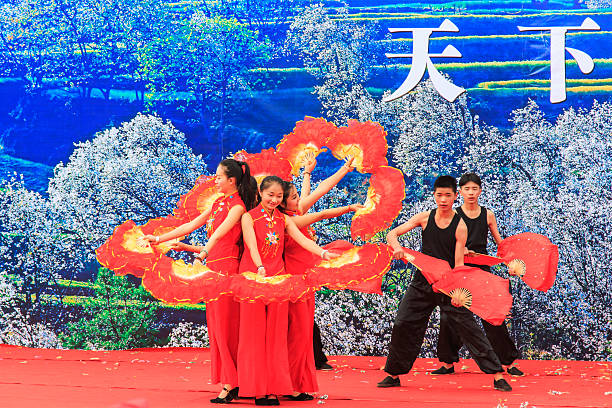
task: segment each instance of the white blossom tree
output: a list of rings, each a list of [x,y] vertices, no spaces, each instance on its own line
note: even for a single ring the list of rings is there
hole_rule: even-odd
[[[192,188],[197,177],[206,172],[206,164],[201,156],[194,155],[185,142],[185,136],[168,123],[158,117],[139,114],[134,119],[117,127],[98,133],[92,140],[77,144],[67,164],[60,163],[56,167],[48,188],[50,205],[63,221],[66,229],[82,239],[86,250],[93,256],[93,252],[112,232],[117,225],[129,219],[141,224],[152,218],[169,215],[181,196]]]

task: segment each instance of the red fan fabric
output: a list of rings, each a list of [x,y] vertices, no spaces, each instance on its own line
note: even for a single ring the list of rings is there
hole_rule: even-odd
[[[106,241],[103,245],[96,250],[97,258],[101,265],[112,270],[118,275],[132,274],[137,277],[141,277],[146,270],[151,269],[160,256],[169,250],[171,245],[174,241],[155,246],[148,245],[142,246],[138,244],[138,239],[147,234],[158,235],[173,229],[180,224],[180,221],[172,217],[160,218],[151,220],[143,226],[138,226],[131,219],[116,227],[113,233]]]
[[[273,148],[263,150],[259,153],[248,153],[242,149],[233,156],[237,160],[245,161],[249,165],[251,175],[257,180],[258,186],[264,178],[272,175],[277,176],[284,180],[292,180],[291,170],[292,171],[291,163],[285,158],[277,154]]]
[[[493,325],[501,325],[509,314],[512,306],[512,297],[509,291],[509,281],[478,268],[463,266],[458,266],[440,280],[433,284],[434,290],[444,293],[452,297],[455,291],[467,290],[469,293],[469,300],[465,307],[480,317]]]
[[[406,255],[402,260],[406,263],[410,263],[419,269],[428,282],[432,284],[442,279],[452,271],[452,270],[448,262],[428,255],[426,255],[408,248],[403,248]]]
[[[345,241],[336,241],[325,246],[327,250],[340,254],[340,256],[331,260],[323,260],[306,272],[306,278],[310,286],[317,289],[323,286],[333,289],[365,288],[366,282],[380,278],[390,269],[392,252],[387,245],[379,245],[368,243],[361,247],[353,245]]]
[[[215,176],[202,175],[197,179],[193,188],[186,194],[181,197],[174,212],[175,217],[181,220],[185,223],[194,219],[207,209],[211,207],[213,203],[221,194],[217,189],[215,183]]]
[[[556,277],[559,255],[557,246],[551,243],[549,239],[543,235],[527,232],[509,237],[503,240],[498,247],[498,255],[508,264],[512,267],[512,263],[515,258],[524,270],[522,280],[531,288],[545,292],[553,286]]]
[[[280,143],[276,147],[277,154],[281,157],[286,158],[290,163],[292,167],[292,174],[299,175],[299,170],[304,164],[304,159],[307,154],[311,153],[316,157],[323,149],[329,139],[336,133],[337,129],[333,123],[329,122],[322,118],[307,117],[302,121],[297,122],[295,127],[291,133],[284,136]]]
[[[475,264],[473,265],[493,266],[498,264],[503,263],[503,259],[498,257],[485,254],[473,253],[464,255],[464,263]]]
[[[260,277],[257,273],[251,272],[244,272],[231,277],[230,289],[237,301],[244,302],[251,302],[260,301],[266,304],[290,301],[293,302],[306,300],[308,294],[312,293],[305,280],[304,275],[295,275],[285,274],[266,277]]]
[[[187,264],[182,260],[174,260],[166,256],[161,256],[152,269],[145,272],[142,278],[142,285],[156,298],[167,303],[175,304],[180,303],[191,303],[210,302],[229,292],[229,281],[226,274],[213,271],[208,266],[200,264]]]
[[[402,209],[402,203],[405,197],[405,184],[403,173],[398,169],[387,166],[377,167],[370,180],[370,185],[368,189],[366,202],[364,204],[365,208],[360,209],[356,211],[352,219],[351,228],[351,235],[353,239],[360,238],[365,241],[369,240],[373,235],[389,227]]]
[[[341,127],[330,139],[327,144],[334,156],[339,159],[344,159],[349,156],[355,157],[352,164],[360,173],[371,173],[377,168],[388,164],[386,159],[387,149],[386,133],[380,124],[373,122],[360,122],[356,120],[348,120],[348,127]]]
[[[380,276],[357,284],[351,284],[347,285],[345,289],[351,290],[363,293],[376,294],[383,295],[382,288],[382,278],[384,277]]]

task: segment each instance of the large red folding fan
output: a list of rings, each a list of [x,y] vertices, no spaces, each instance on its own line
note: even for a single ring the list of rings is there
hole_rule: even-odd
[[[466,263],[491,266],[501,263],[507,263],[509,270],[509,274],[518,276],[531,288],[545,292],[554,284],[558,263],[558,247],[550,242],[548,238],[539,234],[527,232],[506,238],[498,245],[498,257],[480,254],[467,254],[464,259]]]
[[[235,299],[241,302],[251,302],[260,301],[266,304],[277,302],[283,302],[287,301],[294,302],[304,300],[306,295],[312,292],[307,284],[304,275],[295,275],[285,274],[268,277],[263,277],[254,272],[245,272],[231,277],[230,289]]]
[[[292,178],[291,174],[292,168],[290,163],[286,158],[279,156],[273,148],[263,150],[259,153],[247,153],[246,151],[242,150],[233,155],[236,160],[244,161],[249,165],[251,174],[256,180],[259,186],[261,182],[266,176],[277,176],[284,180],[291,180]]]
[[[101,265],[112,270],[118,275],[132,274],[137,277],[141,277],[145,271],[151,268],[161,255],[170,250],[171,245],[179,239],[166,242],[159,245],[142,244],[139,239],[146,235],[160,235],[173,229],[181,224],[181,220],[170,217],[152,219],[142,226],[138,226],[131,219],[118,226],[104,244],[96,250],[96,256]]]
[[[221,295],[229,292],[229,281],[227,275],[213,271],[208,267],[200,263],[187,264],[182,260],[174,260],[166,256],[161,256],[152,269],[146,271],[142,279],[142,285],[156,298],[168,303],[192,303],[209,302],[217,299]]]
[[[383,166],[377,168],[370,179],[370,185],[367,192],[367,198],[363,208],[356,211],[352,219],[351,228],[351,235],[353,239],[360,238],[367,241],[375,234],[389,227],[397,216],[401,210],[403,201],[405,197],[405,184],[403,173],[399,170],[395,168],[387,166]]]
[[[174,212],[175,217],[182,220],[184,224],[194,219],[207,209],[211,207],[215,200],[222,195],[217,189],[215,183],[215,176],[201,175],[203,176],[198,177],[194,186],[190,191],[181,197]]]
[[[277,154],[281,157],[285,158],[290,162],[292,169],[292,174],[298,176],[300,168],[304,166],[306,157],[311,154],[315,157],[321,152],[329,139],[336,133],[337,129],[333,123],[329,122],[322,118],[307,117],[302,121],[297,122],[295,127],[291,133],[284,136],[280,143],[276,147]]]
[[[373,122],[360,122],[356,120],[348,120],[348,127],[341,127],[330,139],[327,144],[334,156],[339,159],[345,159],[350,156],[354,158],[352,164],[360,173],[372,173],[377,167],[388,165],[386,157],[387,149],[386,133],[380,124]]]
[[[453,305],[459,307],[463,306],[493,325],[501,325],[510,312],[512,305],[512,297],[509,291],[509,284],[508,280],[477,268],[465,266],[458,266],[441,279],[433,284],[433,289],[450,296]]]
[[[309,285],[316,290],[323,286],[333,289],[360,289],[373,288],[364,282],[381,278],[390,268],[392,253],[387,245],[379,245],[368,243],[363,246],[356,246],[346,241],[336,241],[324,246],[327,250],[339,253],[339,257],[329,260],[322,260],[316,265],[307,271],[305,275]]]
[[[428,282],[432,284],[438,281],[452,271],[448,262],[431,256],[426,255],[408,248],[403,248],[405,256],[402,260],[406,263],[410,263],[419,269]]]

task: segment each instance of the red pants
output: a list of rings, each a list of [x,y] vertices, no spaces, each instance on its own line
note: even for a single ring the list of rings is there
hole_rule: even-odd
[[[240,340],[238,348],[238,384],[240,388],[240,395],[245,397],[292,394],[293,389],[289,369],[287,342],[288,318],[288,302],[278,303],[273,303],[267,306],[260,302],[240,303]]]
[[[206,314],[209,337],[211,357],[211,383],[215,383],[229,384],[235,387],[238,383],[237,367],[238,341],[240,309],[240,304],[232,299],[232,295],[223,295],[216,301],[207,303],[206,308]]]
[[[314,392],[318,390],[313,348],[313,339],[314,309],[315,303],[314,294],[304,301],[289,304],[288,354],[291,379],[294,391],[299,392]]]

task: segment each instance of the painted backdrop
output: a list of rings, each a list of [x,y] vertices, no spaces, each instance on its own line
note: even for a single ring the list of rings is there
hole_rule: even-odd
[[[30,346],[104,349],[174,345],[206,345],[205,305],[166,306],[149,297],[136,279],[118,277],[99,267],[93,252],[121,222],[131,218],[138,223],[167,214],[199,175],[213,172],[219,160],[242,148],[254,153],[274,145],[306,116],[322,117],[340,126],[350,119],[377,121],[386,129],[390,162],[406,174],[406,198],[398,222],[432,205],[430,184],[437,175],[475,171],[484,177],[483,203],[495,212],[504,237],[528,230],[546,235],[560,247],[558,280],[548,293],[537,292],[514,280],[511,330],[525,358],[611,359],[612,353],[612,104],[612,3],[606,0],[458,1],[403,2],[399,0],[364,0],[312,2],[305,0],[245,0],[160,2],[156,0],[5,0],[0,7],[0,178],[0,342]],[[328,353],[385,355],[396,306],[413,271],[398,263],[384,279],[384,296],[322,291],[318,295],[317,317]],[[367,177],[353,173],[318,204],[318,208],[365,200]],[[321,243],[349,237],[348,218],[316,226]],[[341,165],[330,155],[322,154],[314,174],[319,181]],[[432,317],[422,356],[433,356],[438,316]],[[405,237],[405,245],[418,249],[420,236],[416,232]],[[197,232],[190,239],[203,240]]]

